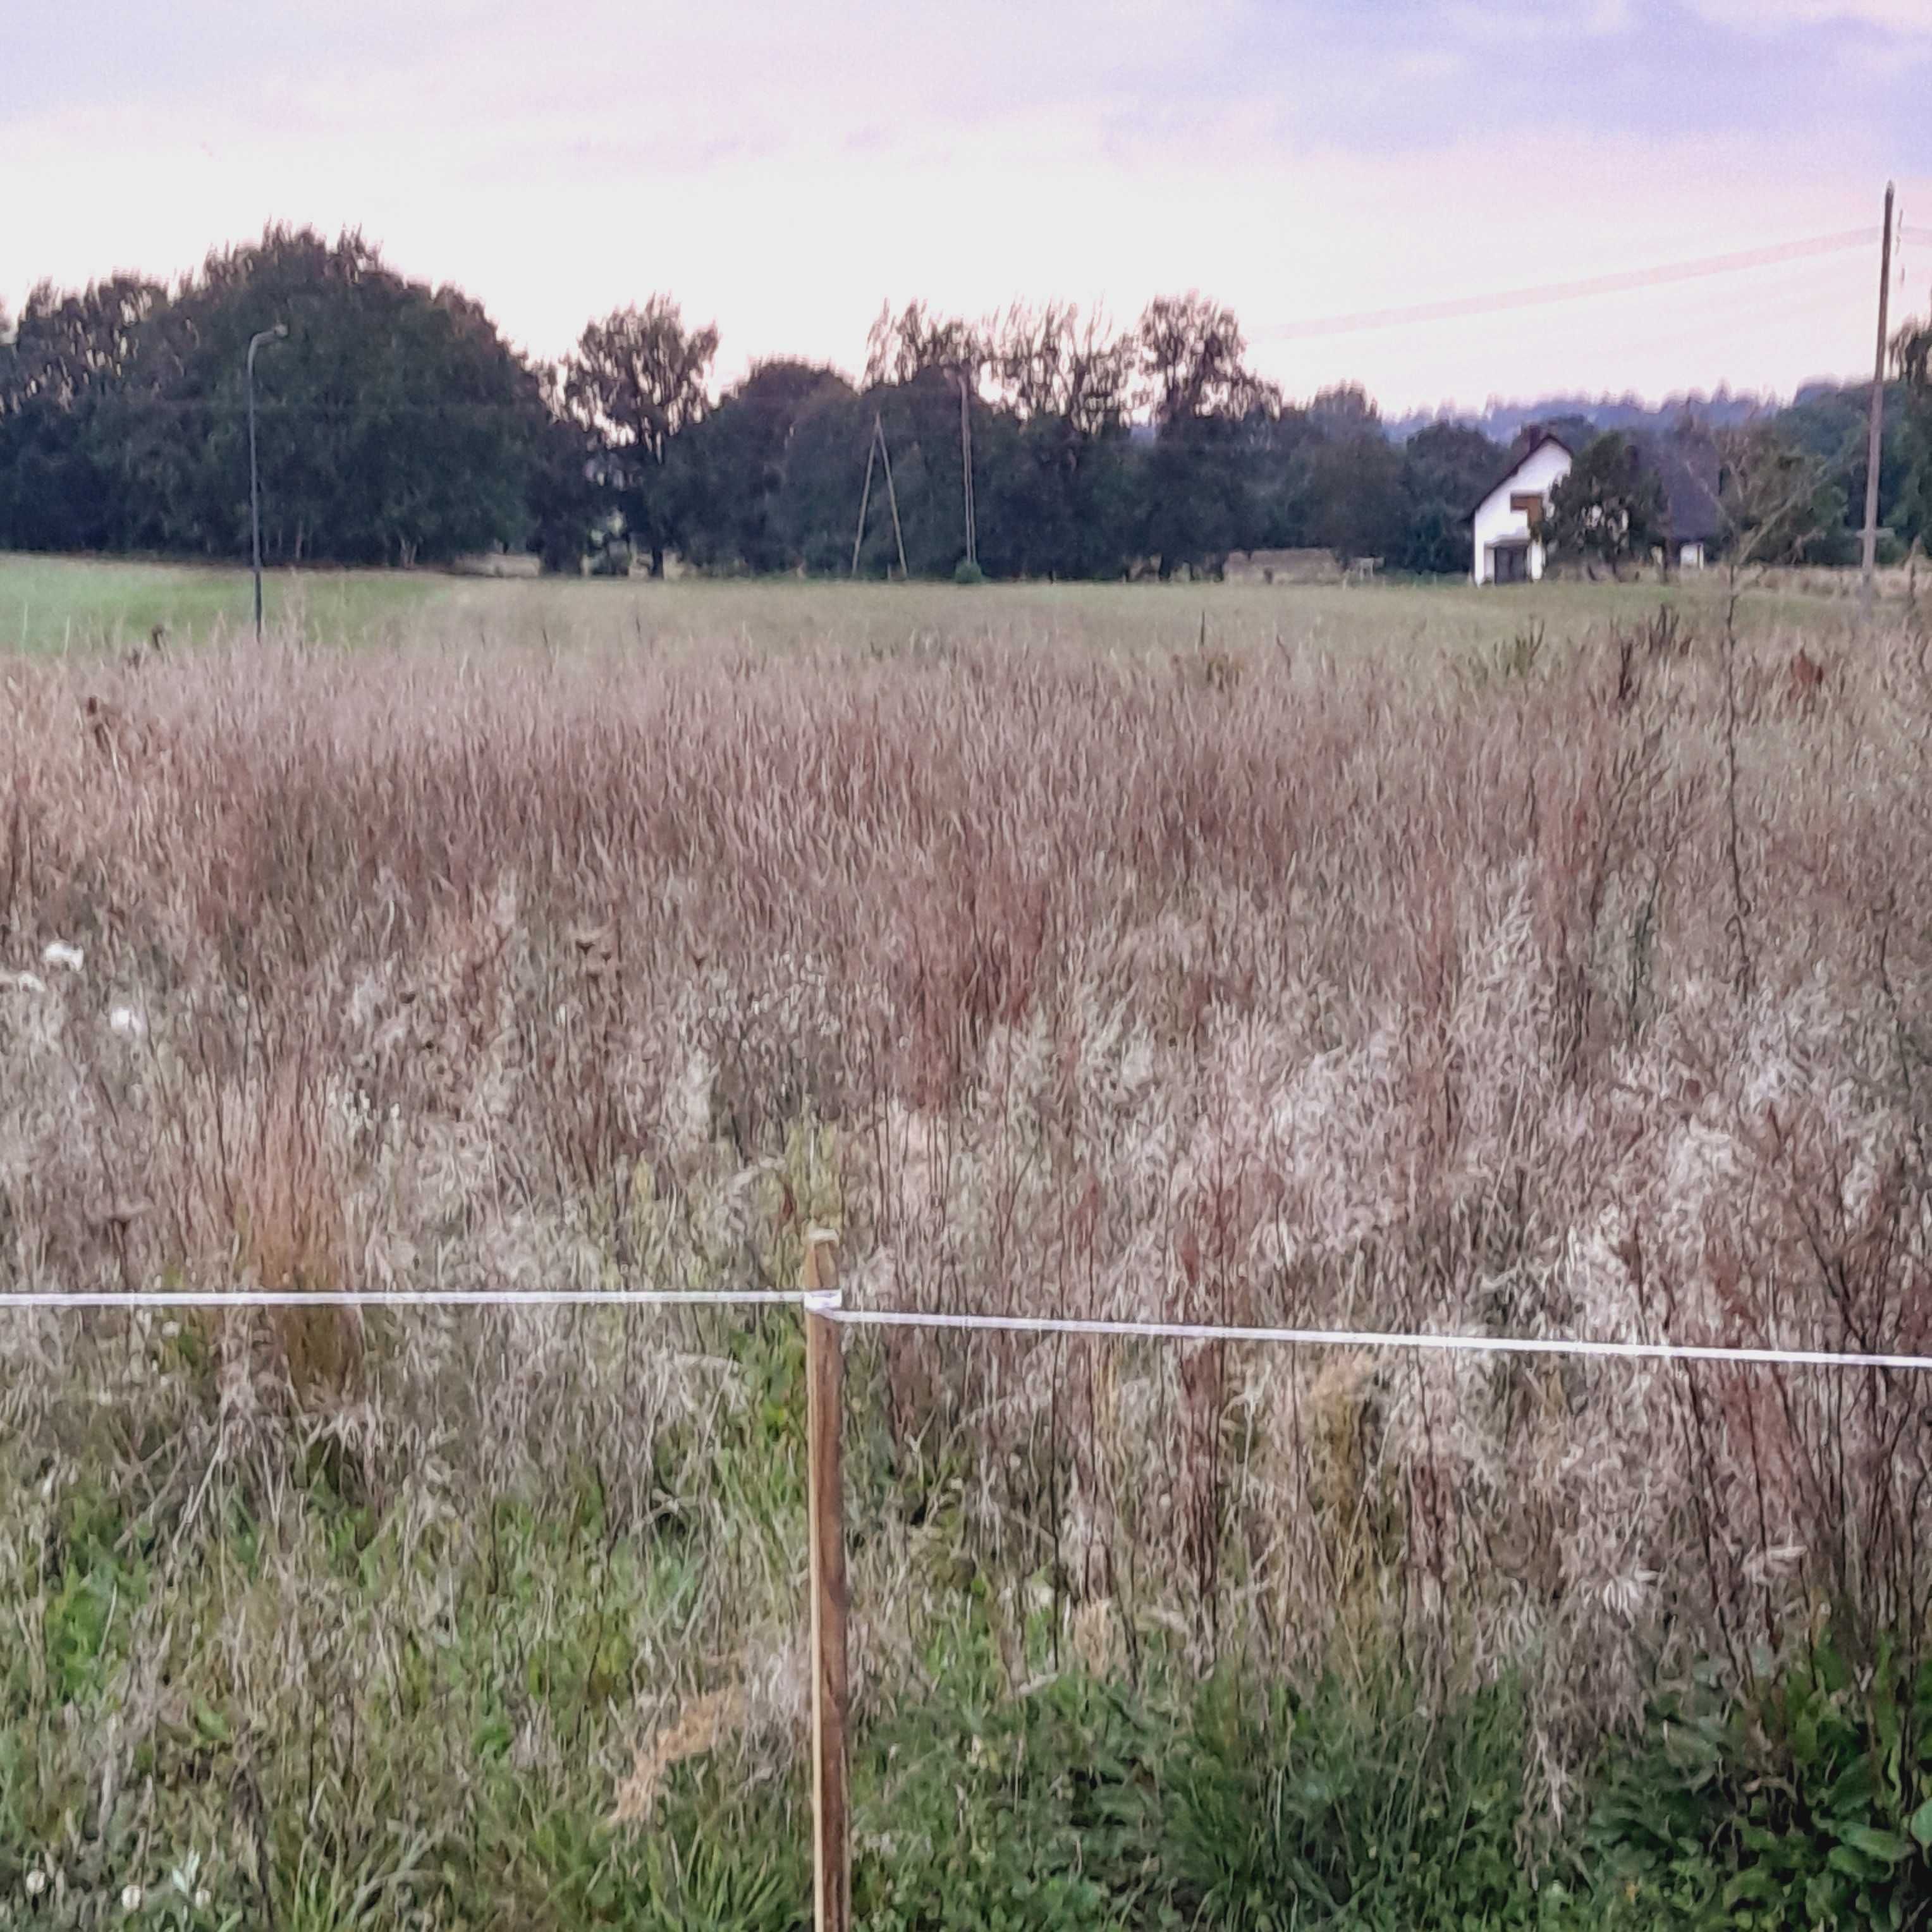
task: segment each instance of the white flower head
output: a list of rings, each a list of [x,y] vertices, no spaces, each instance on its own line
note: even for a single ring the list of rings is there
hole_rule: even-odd
[[[124,1912],[132,1914],[140,1909],[144,1896],[142,1888],[137,1884],[130,1883],[124,1888],[120,1897],[120,1903]]]
[[[193,1894],[193,1903],[196,1910],[199,1911],[208,1910],[212,1901],[211,1893],[206,1886],[197,1888]]]
[[[37,1868],[28,1872],[25,1881],[26,1889],[29,1897],[38,1897],[46,1890],[48,1882],[47,1875],[44,1870]]]
[[[59,967],[77,974],[83,969],[85,954],[82,948],[63,941],[56,940],[49,943],[42,952],[42,964],[50,967]]]
[[[145,1018],[137,1008],[125,1004],[117,1004],[110,1008],[108,1018],[110,1030],[124,1038],[138,1039],[145,1036],[147,1030]]]
[[[198,1850],[190,1850],[182,1861],[170,1873],[170,1882],[178,1893],[190,1898],[198,1910],[205,1906],[208,1899],[207,1892],[198,1885],[202,1858]]]

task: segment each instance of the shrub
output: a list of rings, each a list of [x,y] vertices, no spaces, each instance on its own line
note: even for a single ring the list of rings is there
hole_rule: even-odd
[[[1592,1846],[1603,1862],[1606,1892],[1657,1915],[1650,1922],[1775,1928],[1804,1932],[1816,1925],[1894,1928],[1924,1923],[1932,1912],[1932,1664],[1908,1672],[1888,1650],[1868,1674],[1855,1675],[1826,1640],[1740,1694],[1724,1696],[1709,1682],[1655,1706],[1642,1735],[1610,1771],[1591,1828]]]

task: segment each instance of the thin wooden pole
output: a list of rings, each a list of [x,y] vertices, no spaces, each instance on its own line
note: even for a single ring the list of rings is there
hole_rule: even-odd
[[[969,565],[976,565],[976,535],[974,491],[968,380],[963,364],[959,372],[961,411],[961,437],[966,560]]]
[[[868,442],[867,464],[857,528],[855,536],[850,574],[856,578],[866,526],[873,469],[877,452],[877,437],[878,421],[875,416],[875,438]]]
[[[816,1932],[850,1932],[851,1912],[847,1724],[849,1708],[846,1576],[841,1447],[842,1360],[841,1327],[808,1301],[805,1318],[808,1406],[808,1498],[811,1568],[814,1904]],[[808,1231],[801,1286],[809,1292],[826,1292],[836,1288],[836,1234],[815,1228]]]
[[[875,434],[883,464],[902,580],[909,578],[899,513],[887,444],[883,432],[882,418],[875,413]]]
[[[1868,623],[1873,614],[1880,478],[1882,448],[1883,396],[1888,341],[1888,302],[1894,192],[1894,184],[1888,183],[1884,197],[1876,347],[1868,436],[1868,465],[1865,498],[1860,599],[1862,618]]]

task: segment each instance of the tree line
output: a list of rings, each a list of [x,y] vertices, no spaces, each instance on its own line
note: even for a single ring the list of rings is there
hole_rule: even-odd
[[[248,550],[246,350],[256,333],[286,326],[258,362],[256,391],[264,557],[273,563],[416,564],[494,549],[534,552],[548,568],[664,568],[668,557],[716,572],[846,573],[918,576],[953,575],[964,568],[965,452],[969,437],[979,568],[988,576],[1082,578],[1218,571],[1232,552],[1306,548],[1414,574],[1462,574],[1468,567],[1468,511],[1502,472],[1507,452],[1479,430],[1445,421],[1396,441],[1360,386],[1336,386],[1296,404],[1254,371],[1234,312],[1196,293],[1157,298],[1126,328],[1069,304],[1017,305],[983,321],[941,316],[917,301],[879,316],[859,378],[800,359],[772,358],[714,394],[718,334],[662,295],[590,322],[560,364],[537,364],[508,345],[472,297],[400,276],[362,236],[273,226],[258,241],[216,251],[177,286],[120,274],[74,293],[37,286],[15,320],[0,314],[0,548],[237,557]],[[1789,554],[1834,560],[1863,506],[1865,401],[1854,391],[1823,393],[1757,427],[1815,487],[1780,543]],[[1924,329],[1904,332],[1881,473],[1881,513],[1901,544],[1932,535],[1932,417]],[[1626,459],[1603,451],[1588,469],[1616,490]],[[861,530],[862,479],[880,456],[882,474]],[[1594,430],[1566,425],[1580,449]],[[1580,532],[1606,526],[1580,510]]]

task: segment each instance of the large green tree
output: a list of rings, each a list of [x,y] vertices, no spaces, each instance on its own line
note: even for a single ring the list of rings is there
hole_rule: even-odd
[[[1011,414],[1015,434],[1005,440],[981,438],[989,458],[1001,448],[1010,449],[1012,461],[982,470],[982,526],[990,524],[993,541],[987,560],[1009,555],[1019,574],[1075,578],[1119,574],[1135,550],[1127,420],[1137,353],[1135,341],[1116,332],[1100,314],[1052,302],[1038,307],[1016,304],[986,327],[982,335],[997,402]]]
[[[1843,500],[1843,516],[1834,540],[1822,540],[1814,547],[1817,560],[1844,564],[1856,560],[1868,466],[1870,392],[1869,382],[1816,387],[1774,418],[1776,430],[1793,447],[1818,460]],[[1908,384],[1901,381],[1887,383],[1880,460],[1879,520],[1882,526],[1904,531],[1908,542],[1915,523],[1908,508],[1916,467],[1916,441]]]
[[[1655,473],[1642,464],[1637,448],[1622,435],[1611,432],[1594,438],[1575,458],[1570,470],[1553,490],[1541,535],[1552,558],[1598,563],[1615,572],[1628,562],[1648,556],[1653,547],[1664,540],[1667,514],[1663,488]]]
[[[244,377],[248,340],[279,323],[290,333],[262,354],[257,368],[265,552],[273,559],[415,563],[530,539],[530,490],[538,440],[549,419],[540,376],[503,341],[479,305],[459,290],[412,281],[388,268],[375,248],[352,231],[329,243],[313,231],[272,230],[261,242],[214,255],[170,309],[153,352],[164,359],[156,387],[182,398],[184,413],[207,426],[207,461],[188,464],[182,487],[161,493],[184,506],[184,526],[160,531],[171,548],[200,529],[224,548],[239,548],[245,536],[246,429]]]
[[[1193,292],[1156,298],[1144,310],[1136,332],[1139,398],[1153,422],[1155,440],[1138,465],[1142,554],[1156,559],[1163,578],[1183,565],[1213,571],[1250,534],[1251,491],[1243,459],[1254,447],[1246,428],[1253,415],[1279,407],[1279,396],[1247,368],[1246,340],[1232,309]]]
[[[1311,537],[1342,562],[1368,556],[1386,560],[1400,546],[1405,528],[1402,455],[1386,436],[1378,409],[1359,386],[1349,384],[1319,392],[1308,406],[1307,415],[1316,439],[1309,453]]]
[[[683,434],[693,487],[685,536],[690,560],[703,567],[766,573],[796,568],[804,561],[795,536],[784,527],[778,508],[792,464],[794,438],[801,416],[814,404],[847,406],[855,394],[844,379],[825,367],[782,358],[760,363],[722,398],[716,409]]]
[[[459,291],[406,280],[353,232],[330,242],[312,230],[271,227],[259,241],[214,253],[175,290],[125,276],[68,296],[36,290],[0,368],[0,542],[49,548],[140,549],[245,555],[250,533],[245,370],[249,339],[279,325],[288,332],[260,356],[256,371],[264,555],[272,562],[412,562],[531,540],[534,479],[546,456],[554,422],[538,374],[503,342],[480,307]]]
[[[1898,503],[1894,507],[1891,524],[1902,540],[1932,550],[1932,314],[1910,322],[1901,329],[1894,343],[1894,357],[1906,396],[1901,439],[1905,461]]]
[[[1846,507],[1844,494],[1826,459],[1805,448],[1778,424],[1761,424],[1725,432],[1720,439],[1719,500],[1724,527],[1721,549],[1735,566],[1816,562],[1826,559],[1844,539]]]
[[[1504,454],[1500,446],[1479,430],[1452,422],[1430,424],[1410,439],[1402,451],[1402,490],[1405,503],[1401,537],[1389,555],[1391,567],[1421,574],[1463,575],[1471,569],[1471,544],[1468,517],[1480,494],[1493,484],[1502,469]]]
[[[950,576],[964,554],[963,475],[958,380],[951,370],[928,365],[904,383],[814,396],[800,414],[777,510],[780,525],[808,568],[843,573],[849,568],[877,418],[885,437],[909,571],[913,576]],[[874,469],[859,566],[864,574],[883,576],[896,570],[898,542],[882,464]],[[1011,457],[1006,439],[1011,418],[983,405],[976,409],[974,428],[976,477],[998,472]],[[982,518],[989,572],[1005,573],[998,531]]]
[[[630,304],[586,326],[566,366],[564,394],[575,419],[602,441],[606,459],[605,473],[637,546],[649,555],[652,576],[662,576],[666,551],[680,542],[695,508],[694,481],[683,461],[686,446],[681,441],[710,410],[709,373],[719,344],[716,326],[688,326],[676,302],[658,294],[640,307]]]
[[[135,360],[168,298],[162,284],[123,274],[65,295],[44,282],[33,290],[0,353],[0,544],[18,548],[110,550],[127,546],[137,501],[129,478],[130,446],[158,427],[151,413],[130,409]]]

